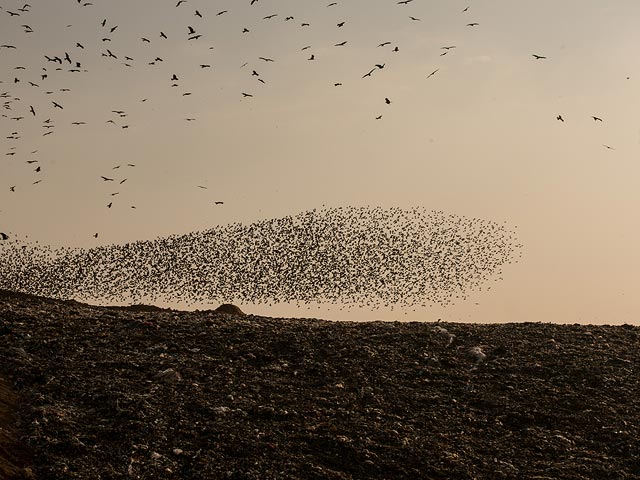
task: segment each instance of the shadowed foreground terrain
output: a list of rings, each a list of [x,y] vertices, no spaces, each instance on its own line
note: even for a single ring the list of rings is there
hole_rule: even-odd
[[[441,323],[339,323],[302,319],[278,319],[208,312],[182,312],[152,308],[103,308],[0,291],[0,375],[8,385],[0,399],[0,478],[163,479],[363,479],[367,478],[554,479],[640,479],[640,412],[638,362],[640,328],[631,326],[588,326],[535,323],[484,325]]]

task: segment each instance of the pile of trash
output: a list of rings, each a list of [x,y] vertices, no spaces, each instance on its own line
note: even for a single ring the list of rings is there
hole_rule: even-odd
[[[0,415],[1,432],[11,429],[28,455],[13,463],[13,478],[118,479],[330,479],[407,478],[505,479],[509,478],[640,479],[639,327],[534,323],[485,325],[450,323],[331,322],[312,319],[279,319],[213,311],[184,312],[151,308],[107,308],[0,291],[0,375],[15,397],[10,415]],[[0,435],[0,464],[10,465],[4,437]]]

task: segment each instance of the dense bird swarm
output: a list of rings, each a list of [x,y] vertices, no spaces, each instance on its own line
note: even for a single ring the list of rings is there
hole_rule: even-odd
[[[0,292],[0,374],[18,395],[17,410],[20,426],[0,424],[0,465],[42,479],[336,479],[578,479],[640,479],[639,327],[630,326],[593,326],[532,323],[493,325],[438,323],[358,323],[223,315],[215,312],[181,312],[151,308],[106,308]],[[6,431],[23,440],[22,451],[32,451],[32,458],[7,459]]]
[[[105,301],[145,299],[182,302],[235,301],[242,303],[293,302],[335,303],[373,308],[398,305],[404,307],[437,303],[445,305],[477,288],[493,276],[499,275],[501,267],[518,255],[521,246],[504,226],[488,221],[466,218],[418,209],[412,210],[350,207],[309,211],[293,216],[262,221],[247,225],[237,223],[204,231],[154,240],[84,249],[51,249],[35,243],[23,243],[17,240],[0,243],[0,253],[4,260],[0,267],[0,288],[64,299],[73,298]]]

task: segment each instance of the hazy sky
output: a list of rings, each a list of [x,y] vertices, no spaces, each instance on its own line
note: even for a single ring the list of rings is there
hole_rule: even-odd
[[[341,0],[329,8],[326,1],[292,0],[189,0],[177,7],[174,0],[93,0],[86,7],[73,0],[30,0],[28,11],[19,11],[25,1],[0,0],[0,45],[17,47],[0,49],[0,230],[49,245],[90,246],[179,234],[237,221],[247,222],[293,214],[321,206],[362,205],[409,208],[416,206],[516,225],[523,256],[519,263],[508,265],[501,279],[452,307],[402,312],[314,309],[242,306],[252,313],[350,319],[501,321],[534,321],[616,323],[640,321],[640,69],[638,59],[640,4],[637,0],[468,0],[414,0],[404,6],[390,0]],[[189,40],[189,25],[202,37]],[[60,57],[62,65],[45,59]]]

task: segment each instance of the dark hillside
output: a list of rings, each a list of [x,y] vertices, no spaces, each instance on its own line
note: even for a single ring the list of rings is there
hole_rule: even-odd
[[[106,308],[0,292],[0,373],[16,397],[0,405],[1,478],[11,478],[9,469],[28,479],[24,452],[31,452],[30,464],[36,479],[418,479],[640,479],[639,327],[629,326],[593,326],[538,323],[485,325],[440,323],[345,323],[306,319],[279,319],[206,312],[183,312],[145,308]],[[21,451],[16,449],[15,440],[22,439]]]

